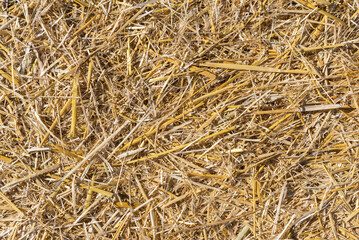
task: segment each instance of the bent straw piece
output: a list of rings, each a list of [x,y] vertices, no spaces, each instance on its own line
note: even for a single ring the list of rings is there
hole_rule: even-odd
[[[224,63],[217,63],[208,62],[199,64],[200,66],[207,67],[211,67],[229,69],[247,71],[269,72],[278,73],[298,74],[305,74],[312,73],[311,71],[305,70],[283,70],[275,68],[270,67],[266,67],[249,65],[236,64]]]

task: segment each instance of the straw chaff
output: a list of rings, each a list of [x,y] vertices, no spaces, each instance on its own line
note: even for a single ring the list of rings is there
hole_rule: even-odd
[[[263,239],[359,239],[359,204],[358,192],[359,123],[358,86],[359,72],[359,6],[357,1],[313,0],[256,1],[182,0],[119,1],[115,0],[2,0],[1,4],[0,25],[0,239]]]

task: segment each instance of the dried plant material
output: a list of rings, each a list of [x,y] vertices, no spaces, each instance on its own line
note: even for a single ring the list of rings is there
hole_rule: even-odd
[[[251,114],[255,114],[259,115],[266,114],[274,114],[287,113],[302,112],[300,113],[319,111],[338,110],[353,110],[353,108],[349,106],[343,106],[339,104],[331,104],[329,105],[305,105],[297,108],[291,109],[282,109],[263,111],[259,111],[251,112]]]
[[[40,170],[35,173],[29,175],[29,176],[18,179],[1,187],[1,189],[5,189],[14,185],[28,180],[42,175],[53,171],[59,168],[60,166],[59,164],[55,164],[55,165],[45,169]]]
[[[22,217],[26,216],[25,215],[14,203],[13,204],[9,198],[7,198],[0,190],[0,199],[1,197],[3,201],[4,201],[14,210]]]
[[[341,44],[329,45],[325,46],[309,47],[298,49],[298,51],[308,52],[313,51],[323,50],[335,48],[340,47],[342,47],[346,45],[347,44],[343,43]]]
[[[84,164],[88,161],[90,160],[104,148],[114,137],[122,131],[124,127],[126,127],[129,122],[127,121],[119,128],[107,138],[105,139],[97,146],[85,157],[84,157],[82,161],[77,164],[55,185],[56,190],[59,186],[60,186],[60,184],[70,176]]]
[[[19,80],[15,78],[12,77],[12,76],[5,72],[1,70],[0,71],[0,75],[4,76],[2,77],[6,79],[11,83],[12,83],[17,86],[20,86]]]
[[[262,1],[246,0],[239,1],[151,0],[147,1],[77,0],[37,0],[27,1],[3,0],[0,7],[0,239],[219,239],[359,239],[358,186],[359,131],[358,78],[359,50],[357,24],[359,20],[359,5],[353,1],[307,0]]]
[[[244,239],[245,235],[247,234],[250,229],[248,226],[245,226],[238,235],[236,239],[236,240],[240,240]]]
[[[200,66],[207,67],[211,67],[220,68],[237,70],[248,71],[268,72],[275,73],[284,73],[301,74],[305,74],[310,73],[309,71],[305,70],[284,70],[275,68],[259,66],[247,65],[236,64],[222,63],[215,63],[207,62],[209,63],[204,63],[200,64]]]
[[[74,138],[76,134],[76,130],[77,126],[76,127],[77,121],[77,105],[78,87],[78,82],[79,74],[77,74],[73,81],[72,99],[72,110],[71,123],[71,127],[69,135],[69,138]]]
[[[54,121],[51,125],[49,129],[49,132],[47,132],[40,144],[39,147],[42,147],[49,137],[50,136],[50,132],[52,132],[58,123],[59,119],[57,118],[56,117]],[[68,110],[72,103],[72,101],[70,98],[63,107],[60,112],[59,117],[63,116],[67,110]]]
[[[307,2],[303,0],[295,0],[304,6],[319,12],[320,13],[340,23],[344,25],[345,25],[345,22],[329,13],[321,9],[320,9],[311,3],[309,2]],[[319,0],[321,4],[322,2],[323,4],[323,0]]]

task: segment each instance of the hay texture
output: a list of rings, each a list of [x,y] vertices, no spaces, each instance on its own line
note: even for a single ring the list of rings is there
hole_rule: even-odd
[[[147,1],[123,0],[2,0],[1,4],[0,29],[0,239],[103,239],[107,240],[124,239],[304,239],[309,240],[332,239],[359,239],[359,178],[357,161],[359,153],[359,107],[358,103],[359,49],[359,1],[315,0],[155,0]]]

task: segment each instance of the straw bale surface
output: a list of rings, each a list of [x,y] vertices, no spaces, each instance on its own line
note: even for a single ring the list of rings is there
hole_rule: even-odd
[[[359,179],[357,162],[359,153],[358,59],[359,55],[359,1],[311,0],[158,0],[146,1],[124,0],[2,0],[0,9],[0,239],[277,239],[359,239]]]

